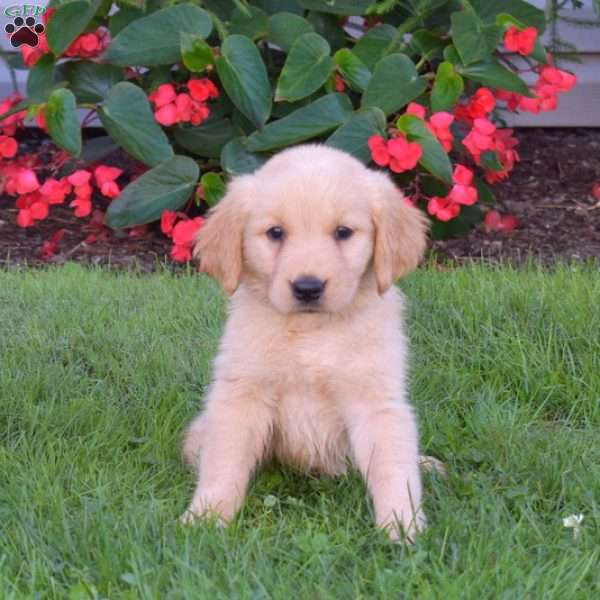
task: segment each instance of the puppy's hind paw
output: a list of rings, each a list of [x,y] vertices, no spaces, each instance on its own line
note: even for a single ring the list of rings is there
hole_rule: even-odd
[[[435,472],[439,475],[444,479],[447,479],[447,472],[443,462],[436,458],[431,456],[425,455],[419,455],[419,465],[424,471],[429,472]]]

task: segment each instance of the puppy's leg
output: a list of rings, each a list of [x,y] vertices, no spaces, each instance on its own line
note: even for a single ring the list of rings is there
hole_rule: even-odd
[[[409,406],[403,403],[392,405],[388,404],[384,407],[362,400],[346,405],[350,443],[356,465],[365,479],[373,500],[377,524],[387,530],[392,539],[398,539],[404,534],[410,542],[414,541],[416,533],[425,527],[426,521],[421,505],[422,486],[418,463],[418,437],[415,419]]]
[[[190,426],[184,444],[184,453],[189,461],[199,469],[199,479],[190,506],[181,519],[185,522],[193,521],[197,516],[213,515],[225,522],[231,520],[242,505],[252,472],[263,456],[270,435],[272,418],[269,410],[253,390],[244,390],[242,386],[234,386],[217,382],[208,396],[205,411]]]

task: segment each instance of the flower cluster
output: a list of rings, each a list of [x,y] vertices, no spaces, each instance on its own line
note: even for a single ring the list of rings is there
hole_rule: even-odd
[[[380,166],[388,166],[394,173],[401,173],[415,168],[423,153],[421,146],[415,142],[409,142],[403,134],[399,132],[395,132],[393,137],[386,141],[382,136],[376,135],[369,138],[368,143],[374,162]]]
[[[42,184],[33,168],[16,165],[4,165],[0,171],[0,175],[3,179],[4,193],[18,197],[15,204],[19,211],[17,217],[17,224],[21,227],[30,227],[39,221],[48,217],[50,206],[65,203],[67,196],[72,195],[69,206],[74,208],[74,215],[78,217],[85,217],[91,214],[92,208],[93,182],[101,194],[110,199],[116,197],[120,192],[116,179],[122,174],[122,170],[117,168],[104,165],[100,165],[92,171],[81,169],[69,175],[59,179],[49,178]]]
[[[186,262],[191,260],[193,244],[196,236],[198,232],[204,223],[204,218],[201,217],[189,218],[183,213],[176,212],[169,210],[164,210],[161,216],[161,231],[173,240],[173,245],[171,251],[171,257],[178,262]]]
[[[453,174],[453,186],[449,194],[445,197],[433,197],[429,199],[427,206],[428,213],[441,221],[448,221],[459,215],[461,210],[461,205],[472,205],[477,201],[478,197],[477,189],[473,185],[474,174],[472,170],[460,164],[455,167]]]
[[[164,126],[171,126],[177,123],[189,122],[197,126],[209,117],[210,110],[206,102],[211,99],[219,98],[219,90],[209,78],[189,80],[186,85],[188,92],[177,93],[175,86],[169,83],[160,85],[149,97],[150,101],[154,103],[155,109],[154,115],[157,122]]]
[[[575,75],[552,66],[544,66],[539,71],[539,76],[537,81],[531,90],[533,97],[527,97],[516,93],[499,90],[496,93],[496,98],[506,102],[507,109],[512,111],[521,110],[537,114],[541,112],[554,111],[558,106],[558,94],[570,91],[576,84],[577,80]]]

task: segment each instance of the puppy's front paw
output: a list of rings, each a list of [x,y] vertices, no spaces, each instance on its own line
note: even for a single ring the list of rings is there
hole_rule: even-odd
[[[179,522],[184,525],[194,525],[204,521],[209,521],[214,523],[219,527],[227,527],[227,522],[213,510],[195,511],[191,505],[179,518]]]
[[[427,521],[424,512],[419,508],[416,512],[409,506],[393,510],[393,514],[380,525],[387,533],[391,541],[398,542],[405,542],[411,545],[415,543],[417,534],[425,529],[427,525]]]

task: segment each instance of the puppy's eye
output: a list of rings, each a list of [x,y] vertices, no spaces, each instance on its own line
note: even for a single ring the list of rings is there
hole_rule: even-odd
[[[338,226],[334,232],[334,236],[336,240],[345,240],[349,238],[353,235],[354,231],[348,227],[342,226]]]
[[[274,226],[274,227],[269,228],[266,233],[267,237],[272,240],[275,241],[280,241],[282,240],[284,236],[284,229],[278,226]]]

